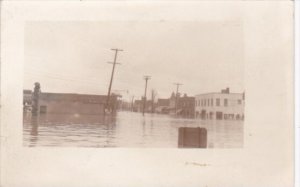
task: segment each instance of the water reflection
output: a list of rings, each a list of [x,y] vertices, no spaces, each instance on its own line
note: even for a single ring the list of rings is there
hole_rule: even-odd
[[[39,121],[39,117],[35,117],[31,118],[31,125],[30,138],[30,142],[31,142],[30,146],[33,147],[35,146],[37,141],[38,141],[38,129]]]
[[[192,119],[187,119],[173,118],[167,115],[147,114],[143,117],[140,113],[128,112],[120,112],[115,116],[81,115],[42,115],[38,117],[28,116],[24,115],[24,126],[23,137],[25,146],[67,146],[90,147],[177,147],[226,148],[240,148],[243,144],[243,121],[219,121]],[[185,131],[185,137],[189,137],[184,144],[179,144],[182,129],[189,127],[191,129],[205,129],[205,131],[199,131],[201,135],[201,142],[205,140],[205,143],[189,145],[192,139],[200,138],[194,133]],[[207,135],[205,137],[203,133]],[[191,133],[191,135],[186,135]]]

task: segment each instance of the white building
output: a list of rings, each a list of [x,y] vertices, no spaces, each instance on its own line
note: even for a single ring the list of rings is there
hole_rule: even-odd
[[[196,95],[195,100],[195,114],[196,118],[209,119],[232,119],[243,120],[244,118],[244,106],[245,104],[244,93],[230,93],[229,88],[227,88],[218,93],[208,93]]]

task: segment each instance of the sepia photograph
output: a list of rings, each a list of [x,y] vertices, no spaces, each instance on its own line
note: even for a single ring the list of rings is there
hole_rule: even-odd
[[[162,20],[155,22],[140,22],[136,21],[118,22],[29,22],[25,23],[25,50],[23,104],[23,140],[24,146],[66,146],[89,147],[135,147],[222,148],[243,148],[243,129],[245,97],[244,80],[243,43],[242,22],[175,22]]]
[[[179,187],[183,186],[200,187],[294,187],[297,160],[295,156],[295,87],[294,83],[295,69],[294,53],[295,45],[295,1],[285,0],[275,1],[271,0],[253,1],[242,0],[226,1],[180,1],[130,1],[5,1],[1,2],[0,69],[0,187],[59,187],[64,186],[79,187],[83,186],[134,187]]]

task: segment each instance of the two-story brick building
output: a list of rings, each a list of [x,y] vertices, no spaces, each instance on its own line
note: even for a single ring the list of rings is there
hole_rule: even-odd
[[[177,96],[173,93],[172,93],[169,104],[170,108],[170,112],[174,114],[176,113],[177,116],[186,117],[194,117],[195,111],[195,97],[187,96],[187,94],[184,94],[182,97],[179,93]]]

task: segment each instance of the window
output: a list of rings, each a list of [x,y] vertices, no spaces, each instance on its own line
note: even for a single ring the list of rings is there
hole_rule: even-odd
[[[216,106],[220,106],[220,99],[218,97],[216,100]]]
[[[228,99],[224,99],[224,106],[228,106]]]
[[[240,105],[242,103],[241,100],[238,100],[238,104]]]
[[[211,106],[213,106],[213,99],[211,99]]]
[[[210,104],[209,99],[207,99],[208,107]]]

